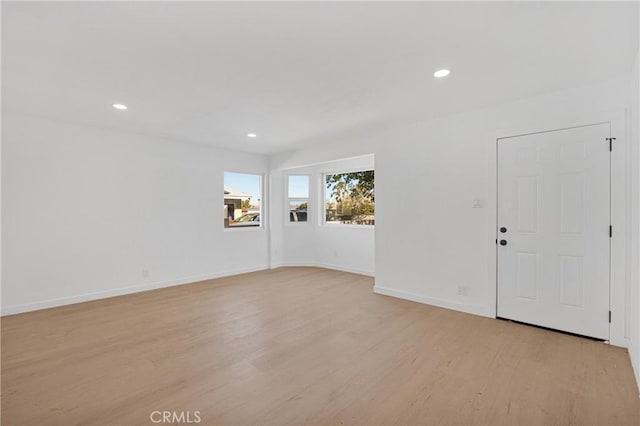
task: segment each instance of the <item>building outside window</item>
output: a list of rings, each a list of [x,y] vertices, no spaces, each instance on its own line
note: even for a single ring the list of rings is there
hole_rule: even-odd
[[[288,178],[288,222],[308,222],[309,200],[309,175],[290,175]]]
[[[224,228],[259,227],[261,223],[262,209],[261,188],[261,175],[226,172],[224,174],[224,205],[223,210]]]

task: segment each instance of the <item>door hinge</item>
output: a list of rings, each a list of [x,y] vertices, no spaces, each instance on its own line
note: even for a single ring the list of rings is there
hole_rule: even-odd
[[[612,150],[613,141],[617,140],[616,139],[615,137],[608,137],[610,138],[606,138],[604,139],[608,140],[609,144],[609,149],[611,153]]]
[[[612,314],[610,310],[609,313],[609,323],[611,323]]]
[[[609,237],[612,238],[612,225],[610,225],[609,228]]]

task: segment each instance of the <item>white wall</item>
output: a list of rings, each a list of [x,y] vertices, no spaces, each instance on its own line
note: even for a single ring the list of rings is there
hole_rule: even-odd
[[[375,169],[373,155],[368,155],[354,158],[337,160],[314,165],[282,169],[280,163],[272,163],[271,180],[272,203],[271,208],[271,228],[273,237],[271,251],[272,267],[285,266],[318,266],[374,276],[375,268],[375,231],[373,226],[322,224],[324,191],[323,174],[328,173]],[[288,175],[310,175],[309,221],[305,223],[288,223],[287,188]]]
[[[376,291],[409,299],[488,316],[495,315],[495,138],[517,133],[523,129],[544,130],[591,121],[592,117],[618,115],[630,106],[629,80],[617,80],[587,87],[576,88],[425,122],[413,123],[362,136],[331,140],[296,152],[282,154],[272,158],[272,165],[282,168],[371,153],[375,154],[376,176],[376,201],[375,260]],[[417,214],[416,220],[409,223],[399,218],[395,202],[399,199],[410,199]],[[630,314],[622,307],[616,311],[616,335],[623,339],[624,318]],[[625,129],[616,129],[618,140],[624,146]],[[474,198],[484,202],[484,208],[472,208]],[[459,286],[467,288],[467,296],[457,294]],[[627,286],[626,277],[621,277],[616,286]]]
[[[633,69],[631,84],[632,106],[630,115],[631,119],[631,136],[632,140],[631,161],[632,166],[631,183],[632,204],[631,215],[631,253],[632,261],[630,267],[631,277],[630,307],[631,311],[630,320],[630,334],[631,340],[629,348],[630,355],[636,376],[636,381],[640,385],[640,121],[640,50]]]
[[[3,144],[2,163],[3,246],[2,251],[2,313],[6,314],[225,275],[265,268],[269,265],[267,229],[223,230],[222,205],[223,171],[228,170],[267,174],[269,160],[264,156],[225,151],[207,147],[4,113],[2,133]],[[143,270],[149,270],[149,277],[143,277]]]

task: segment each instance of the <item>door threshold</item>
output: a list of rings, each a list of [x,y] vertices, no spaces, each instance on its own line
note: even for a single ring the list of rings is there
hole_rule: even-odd
[[[537,328],[563,334],[595,341],[604,343],[609,344],[609,340],[606,340],[589,336],[579,334],[561,330],[551,328],[534,324],[519,321],[501,317],[495,317],[498,319],[504,321],[512,322],[518,324]]]

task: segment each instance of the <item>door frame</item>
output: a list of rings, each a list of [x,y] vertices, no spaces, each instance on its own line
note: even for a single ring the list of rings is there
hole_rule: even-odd
[[[610,343],[615,346],[629,347],[630,324],[631,279],[631,243],[629,234],[631,229],[631,173],[630,130],[627,123],[632,122],[626,118],[630,112],[626,109],[619,109],[591,114],[593,115],[561,120],[543,121],[515,128],[500,129],[495,132],[488,149],[489,174],[488,179],[489,188],[487,204],[487,226],[489,231],[488,246],[488,282],[494,284],[488,292],[488,306],[492,306],[492,317],[497,318],[498,277],[497,272],[497,246],[494,242],[497,237],[498,215],[497,197],[498,185],[498,140],[512,137],[597,124],[609,123],[611,127],[611,136],[616,138],[611,156],[611,200],[610,207],[613,232],[610,248],[610,308],[612,315],[610,326]]]

